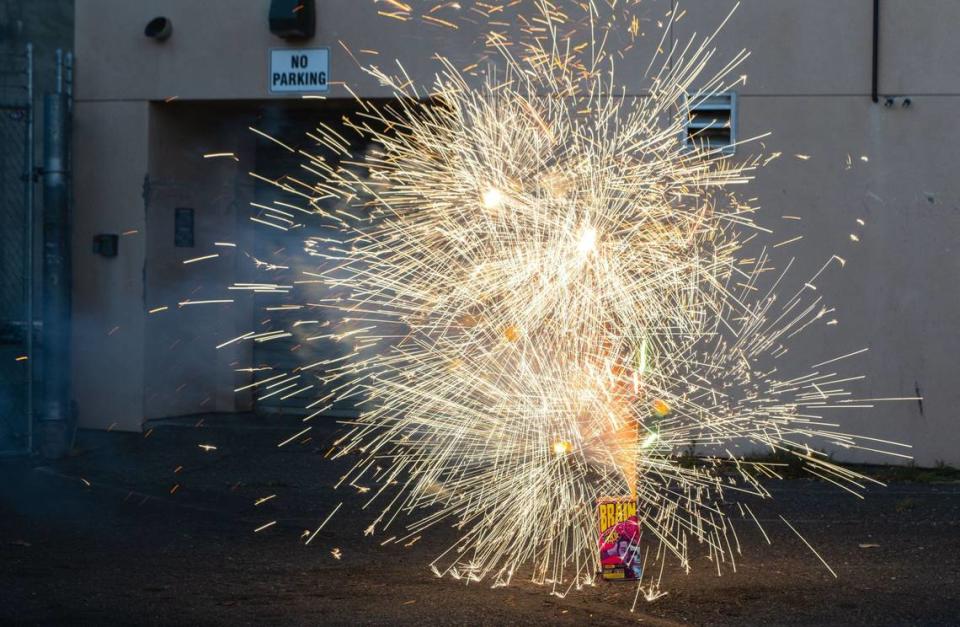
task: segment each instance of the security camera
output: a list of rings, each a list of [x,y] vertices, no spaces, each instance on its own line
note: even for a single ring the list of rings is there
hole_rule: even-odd
[[[895,103],[895,99],[891,97],[887,97],[884,102],[884,106],[887,108],[891,108],[893,107]]]
[[[902,106],[903,108],[907,108],[911,107],[913,101],[909,98],[904,98],[902,102]]]

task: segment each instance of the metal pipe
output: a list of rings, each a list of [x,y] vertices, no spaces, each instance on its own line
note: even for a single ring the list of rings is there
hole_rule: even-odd
[[[878,86],[879,58],[879,0],[873,0],[873,37],[872,60],[872,100],[875,104],[879,102]]]
[[[68,113],[72,114],[73,108],[73,83],[74,61],[74,56],[72,51],[68,51],[65,56],[65,93],[67,97],[68,109]]]
[[[25,205],[25,326],[25,344],[27,358],[26,371],[26,409],[27,431],[27,453],[32,452],[34,444],[34,378],[35,370],[34,339],[34,190],[35,164],[34,129],[33,46],[29,42],[26,46],[26,114]]]
[[[71,286],[71,265],[69,241],[68,186],[68,163],[67,159],[68,129],[67,100],[63,93],[55,93],[44,96],[43,233],[43,327],[42,360],[44,365],[43,390],[43,456],[50,458],[60,457],[69,451],[72,427],[69,383]]]
[[[56,93],[62,93],[63,89],[63,50],[58,48],[55,52],[56,80]]]

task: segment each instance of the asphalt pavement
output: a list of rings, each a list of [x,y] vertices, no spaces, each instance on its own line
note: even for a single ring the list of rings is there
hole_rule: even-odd
[[[324,459],[338,426],[331,420],[282,449],[276,446],[296,423],[282,418],[208,417],[159,424],[146,434],[80,432],[73,456],[54,462],[33,458],[0,459],[0,624],[80,625],[173,624],[207,625],[432,624],[578,624],[843,625],[960,624],[960,482],[949,480],[896,481],[884,488],[869,488],[863,501],[829,484],[804,478],[769,484],[776,498],[749,504],[770,536],[771,545],[753,525],[737,526],[741,549],[735,572],[718,570],[705,556],[695,560],[690,574],[668,563],[662,581],[668,595],[630,610],[636,589],[631,584],[601,583],[561,598],[521,578],[505,589],[433,576],[427,565],[454,540],[454,531],[441,526],[410,546],[381,544],[384,535],[363,536],[374,513],[361,508],[368,497],[351,488],[331,490],[348,465]],[[779,519],[783,514],[831,565],[836,579]],[[303,538],[336,509],[336,513],[308,545]]]

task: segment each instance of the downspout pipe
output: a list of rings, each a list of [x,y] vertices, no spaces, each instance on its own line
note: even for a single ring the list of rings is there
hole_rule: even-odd
[[[72,445],[73,420],[71,413],[69,374],[70,364],[71,276],[70,227],[68,186],[69,174],[68,152],[69,130],[68,100],[65,93],[46,94],[44,101],[44,121],[42,185],[43,189],[43,270],[42,277],[43,317],[41,353],[43,368],[40,453],[47,458],[58,458],[67,454]]]
[[[873,19],[872,42],[872,100],[875,104],[879,102],[878,86],[879,74],[879,0],[873,0]]]

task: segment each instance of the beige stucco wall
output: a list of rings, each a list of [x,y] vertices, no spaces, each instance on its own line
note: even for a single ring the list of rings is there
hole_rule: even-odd
[[[924,395],[922,414],[918,402],[879,404],[874,410],[839,414],[838,421],[850,431],[913,444],[918,463],[960,463],[960,433],[954,408],[960,405],[960,386],[955,385],[960,266],[954,244],[960,236],[960,183],[954,173],[960,130],[955,123],[960,87],[960,40],[952,31],[960,19],[960,4],[952,0],[883,0],[880,93],[912,97],[913,107],[887,109],[870,101],[871,3],[852,0],[745,0],[718,40],[718,62],[746,47],[753,53],[742,69],[748,84],[738,89],[740,137],[773,131],[763,145],[784,155],[760,172],[749,192],[765,207],[763,222],[785,239],[802,234],[805,239],[775,251],[782,263],[796,255],[796,277],[809,275],[834,253],[848,260],[845,270],[817,283],[826,301],[838,307],[838,326],[819,329],[793,348],[789,358],[800,369],[849,350],[870,347],[854,369],[870,376],[855,392],[867,396]],[[230,364],[249,359],[249,354],[212,352],[210,346],[249,322],[247,304],[231,308],[229,316],[198,310],[163,318],[144,314],[193,282],[205,289],[243,273],[231,260],[186,272],[180,261],[188,254],[202,255],[211,238],[229,233],[250,193],[232,162],[202,163],[196,154],[212,150],[249,151],[246,114],[237,105],[219,101],[276,101],[267,91],[268,49],[288,46],[266,30],[267,0],[85,0],[77,5],[76,197],[75,267],[77,324],[74,360],[74,387],[84,425],[138,428],[142,419],[211,410],[231,411],[248,407],[249,398],[232,399]],[[428,53],[445,52],[464,65],[471,63],[479,30],[451,30],[376,17],[376,4],[363,0],[319,0],[318,35],[303,46],[331,48],[331,98],[344,97],[343,80],[364,96],[387,95],[355,66],[338,42],[382,51],[378,59],[385,66],[397,57],[418,83],[429,83],[436,68]],[[670,10],[669,0],[652,0],[645,5],[648,35],[617,68],[633,94],[644,91],[643,71],[656,44],[651,24]],[[676,40],[711,32],[734,3],[730,0],[686,0],[686,15],[673,27]],[[198,207],[197,249],[172,249],[172,207]],[[106,261],[89,254],[91,234],[139,228],[139,234],[121,238],[121,257]],[[160,13],[174,20],[174,36],[163,45],[142,37],[143,24]],[[802,222],[781,220],[781,215],[802,215]]]
[[[259,99],[267,97],[268,56],[270,48],[329,47],[331,52],[329,97],[351,97],[341,83],[348,82],[355,93],[364,96],[391,96],[390,92],[360,70],[340,42],[344,42],[356,59],[396,69],[395,60],[400,59],[405,70],[421,84],[429,84],[439,68],[432,58],[436,53],[445,56],[462,68],[477,62],[476,51],[485,31],[465,21],[457,31],[423,22],[405,23],[377,15],[385,6],[368,0],[319,0],[316,36],[307,44],[290,44],[272,35],[267,28],[268,0],[142,0],[86,0],[77,6],[77,47],[86,67],[78,66],[77,97],[83,99],[136,99],[161,100],[172,97],[183,99]],[[619,64],[638,68],[627,84],[638,90],[645,82],[641,76],[659,40],[653,36],[642,39]],[[161,45],[143,36],[142,31],[148,21],[159,14],[173,20],[174,35]],[[662,17],[669,9],[669,0],[651,0],[641,13],[650,22]],[[511,36],[520,36],[520,24],[514,25]],[[510,23],[515,8],[502,19]],[[376,56],[362,50],[377,50]]]
[[[217,350],[216,345],[249,331],[253,325],[253,304],[248,294],[227,290],[252,263],[240,252],[249,248],[250,231],[246,223],[247,206],[252,198],[252,182],[239,162],[230,158],[204,159],[203,154],[229,152],[247,160],[253,135],[236,131],[244,120],[244,114],[224,114],[222,108],[160,103],[151,105],[148,180],[145,196],[147,262],[144,271],[146,309],[169,308],[146,316],[143,351],[145,355],[144,418],[150,419],[204,412],[229,412],[250,410],[250,394],[234,394],[234,389],[249,381],[249,374],[236,374],[234,368],[250,366],[250,344],[235,343]],[[175,247],[174,211],[179,207],[194,209],[194,247]],[[181,301],[233,299],[230,304],[180,306]],[[217,253],[218,258],[187,264],[182,262]],[[216,246],[216,242],[237,244],[236,247]],[[247,114],[249,123],[253,123],[253,115]]]
[[[802,234],[805,239],[774,251],[781,267],[795,254],[795,277],[810,277],[831,255],[838,254],[848,262],[842,271],[829,273],[815,283],[827,303],[837,307],[838,326],[815,328],[792,345],[788,362],[804,369],[825,359],[869,346],[869,351],[853,360],[850,370],[868,375],[867,382],[850,387],[863,397],[913,396],[918,388],[924,397],[922,414],[917,402],[878,403],[873,409],[838,413],[837,419],[850,432],[912,444],[919,462],[931,464],[938,460],[958,461],[957,407],[960,391],[953,383],[960,346],[957,330],[960,295],[956,288],[960,270],[956,241],[960,235],[960,191],[950,144],[960,141],[960,132],[950,128],[942,146],[930,140],[941,135],[958,102],[954,97],[916,97],[910,110],[887,110],[860,96],[742,98],[739,119],[745,133],[777,129],[767,141],[768,149],[785,153],[761,171],[751,190],[765,208],[763,222],[776,230],[780,242]],[[802,215],[801,222],[780,219],[782,215]],[[811,155],[806,162],[795,154]]]
[[[872,2],[855,0],[740,0],[740,7],[717,39],[718,52],[711,67],[717,69],[740,50],[747,49],[752,54],[743,71],[749,76],[748,84],[737,91],[743,95],[809,95],[828,96],[869,94],[871,85],[872,25]],[[880,92],[884,94],[957,95],[960,91],[960,66],[952,61],[960,56],[960,38],[956,37],[956,25],[960,19],[960,5],[954,0],[881,0]],[[737,0],[687,0],[679,3],[688,11],[676,24],[674,35],[678,41],[685,41],[695,34],[713,33],[719,20],[737,4]]]
[[[148,161],[148,104],[142,101],[76,102],[73,140],[79,148],[74,155],[74,185],[76,204],[72,244],[74,253],[72,351],[73,375],[73,397],[77,400],[82,426],[104,428],[114,426],[128,429],[139,425],[143,418],[144,364],[144,292],[143,271],[145,260],[143,185]],[[113,259],[92,254],[92,237],[99,233],[127,234],[119,237],[119,255]]]

